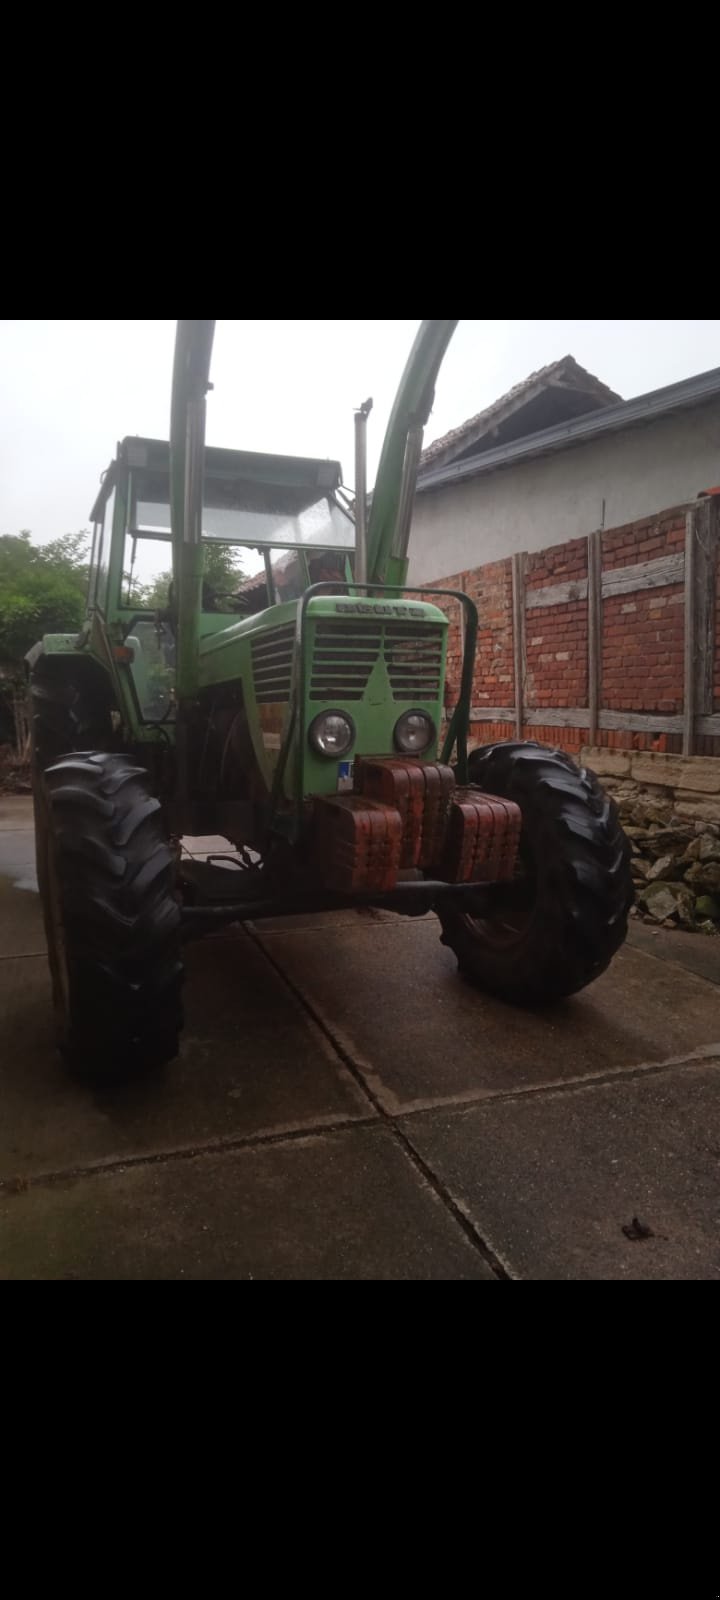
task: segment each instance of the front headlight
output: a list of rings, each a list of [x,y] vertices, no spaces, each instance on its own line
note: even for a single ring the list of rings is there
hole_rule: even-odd
[[[405,713],[399,718],[394,731],[394,741],[397,748],[404,754],[422,754],[434,742],[436,730],[431,717],[423,711],[412,710]]]
[[[350,750],[355,738],[355,728],[349,716],[343,712],[331,710],[320,714],[314,719],[308,731],[309,742],[314,750],[321,755],[332,758],[341,758]]]

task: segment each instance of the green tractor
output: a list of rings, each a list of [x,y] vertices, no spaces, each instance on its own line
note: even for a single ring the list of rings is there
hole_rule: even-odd
[[[437,373],[456,323],[421,323],[395,400],[369,511],[365,489],[366,403],[357,414],[355,498],[345,494],[337,462],[206,448],[205,422],[214,322],[178,322],[169,442],[128,436],[106,471],[92,512],[93,542],[86,619],[78,635],[46,635],[28,656],[38,877],[45,921],[60,1049],[71,1068],[104,1081],[145,1071],[176,1056],[181,1028],[182,942],[230,923],[351,906],[383,907],[412,916],[434,911],[463,974],[482,988],[516,1004],[540,1003],[578,992],[604,970],[624,939],[632,896],[628,848],[613,807],[593,777],[560,752],[519,740],[467,751],[478,613],[465,593],[407,589],[407,553],[418,464]],[[465,608],[464,653],[458,704],[444,705],[448,598]],[[192,851],[191,839],[212,834],[229,841],[220,856]]]

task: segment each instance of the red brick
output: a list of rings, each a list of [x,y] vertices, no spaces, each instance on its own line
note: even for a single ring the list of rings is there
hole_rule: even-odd
[[[603,705],[610,710],[676,712],[682,708],[683,660],[683,584],[607,598],[602,605],[603,628],[602,645]],[[573,600],[549,608],[527,608],[525,617],[527,668],[525,695],[527,706],[559,708],[587,704],[587,601]],[[512,613],[512,562],[507,559],[438,582],[440,587],[464,586],[479,608],[479,630],[473,697],[475,704],[506,703],[514,698],[514,663]],[[675,508],[605,532],[602,539],[602,564],[605,571],[616,570],[685,546],[685,508]],[[558,582],[584,578],[587,571],[587,539],[580,538],[528,555],[526,574],[527,594]],[[459,682],[461,658],[457,604],[448,598],[437,597],[451,622],[448,646],[448,676]],[[576,749],[586,736],[583,730],[554,730],[545,727],[525,729],[526,736]],[[621,729],[604,732],[601,742],[621,748],[658,748],[656,735],[637,735]],[[484,741],[514,735],[513,724],[475,725],[473,736]],[[715,704],[720,710],[720,635],[714,665]],[[717,581],[718,614],[720,619],[720,569]]]

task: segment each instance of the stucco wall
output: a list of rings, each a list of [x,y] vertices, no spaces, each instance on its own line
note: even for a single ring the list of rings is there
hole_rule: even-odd
[[[720,400],[701,408],[600,438],[541,459],[510,466],[466,482],[417,495],[410,544],[409,583],[437,580],[446,573],[472,569],[524,550],[532,552],[585,535],[602,525],[611,529],[650,516],[662,508],[694,500],[699,491],[720,482]]]

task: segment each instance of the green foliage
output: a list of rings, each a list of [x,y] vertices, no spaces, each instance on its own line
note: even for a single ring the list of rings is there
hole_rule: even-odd
[[[0,659],[7,675],[21,675],[23,656],[46,632],[71,631],[80,626],[84,613],[88,574],[89,533],[85,532],[65,535],[45,545],[33,545],[29,531],[24,530],[17,536],[0,536]]]
[[[90,535],[85,531],[67,534],[45,544],[34,544],[28,529],[17,535],[0,535],[0,664],[6,677],[21,679],[23,657],[46,632],[71,632],[80,627],[84,615],[87,590]],[[212,588],[221,591],[234,589],[243,577],[242,561],[234,548],[219,544],[205,547],[205,578]],[[140,609],[165,609],[172,575],[169,571],[148,584],[132,582],[132,602]]]
[[[220,593],[233,592],[242,580],[244,573],[241,556],[235,547],[219,544],[204,545],[204,581],[211,589]],[[144,584],[135,578],[129,587],[127,574],[124,583],[124,592],[128,597],[127,603],[140,609],[152,609],[163,610],[167,608],[169,591],[173,573],[169,570],[154,578],[152,582]]]
[[[236,547],[219,544],[206,544],[204,551],[204,579],[211,587],[220,591],[233,591],[242,580],[244,573],[241,557]]]
[[[124,575],[122,592],[124,599],[124,603],[139,610],[165,610],[168,605],[169,588],[172,580],[172,571],[168,571],[158,575],[149,583],[144,583],[134,577],[130,584],[128,573]]]

